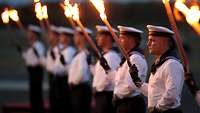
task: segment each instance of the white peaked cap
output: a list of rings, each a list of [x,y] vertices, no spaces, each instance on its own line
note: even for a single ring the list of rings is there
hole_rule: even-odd
[[[74,30],[70,28],[64,27],[59,27],[59,31],[60,33],[64,33],[73,35],[74,34]]]
[[[28,26],[28,28],[29,30],[34,32],[41,33],[42,31],[40,27],[35,25],[32,25],[32,24]]]
[[[54,32],[59,33],[59,27],[55,26],[56,25],[51,25],[50,28],[50,30]]]
[[[140,30],[133,27],[119,26],[117,26],[120,32],[121,33],[132,32],[133,33],[142,34],[144,32]]]
[[[96,25],[96,28],[98,32],[109,32],[109,29],[105,26],[100,25]],[[116,34],[118,31],[116,29],[112,28],[112,29]]]
[[[147,25],[147,29],[148,29],[150,35],[153,34],[155,35],[157,32],[157,35],[161,34],[159,35],[166,35],[164,34],[168,35],[166,34],[171,35],[175,34],[174,33],[173,31],[165,27],[152,25]]]
[[[94,32],[88,28],[85,28],[85,30],[88,34],[92,34]],[[78,32],[82,32],[81,28],[80,27],[76,27],[76,29]]]

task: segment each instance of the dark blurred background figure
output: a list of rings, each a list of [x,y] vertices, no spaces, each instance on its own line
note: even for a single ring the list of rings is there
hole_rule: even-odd
[[[111,35],[109,32],[107,27],[105,26],[103,26],[97,25],[96,28],[97,29],[96,40],[97,45],[102,49],[103,57],[99,59],[98,59],[97,63],[93,66],[91,66],[91,70],[94,77],[93,78],[93,94],[95,98],[96,103],[95,112],[98,113],[115,113],[115,109],[113,105],[112,104],[112,98],[113,94],[114,86],[115,75],[107,73],[107,71],[116,71],[120,63],[121,59],[119,55],[116,51],[112,50],[113,44],[113,40]],[[103,67],[102,68],[101,63],[105,63],[101,60],[104,59],[107,61],[107,66]],[[114,29],[113,29],[116,33],[118,31]]]
[[[91,111],[91,95],[92,97],[91,86],[90,82],[91,80],[91,76],[89,68],[89,65],[90,61],[88,61],[88,57],[90,57],[89,52],[86,47],[86,42],[84,36],[82,32],[77,30],[77,32],[74,36],[74,42],[76,46],[77,50],[77,52],[73,59],[69,68],[69,84],[71,89],[72,99],[72,112],[75,113],[90,113]],[[89,34],[92,33],[91,29],[89,33]]]
[[[55,108],[53,111],[53,113],[71,113],[71,94],[68,83],[68,70],[72,60],[76,52],[76,50],[72,45],[74,31],[71,28],[59,27],[59,33],[60,31],[59,37],[59,41],[58,50],[59,54],[57,58],[55,60],[54,68],[53,85],[54,97],[55,99],[53,104]]]
[[[51,113],[55,113],[52,111],[56,111],[55,104],[56,104],[55,101],[56,103],[55,95],[55,91],[54,91],[55,89],[53,83],[54,79],[52,78],[54,78],[55,64],[56,58],[60,57],[59,56],[59,51],[58,47],[59,43],[59,27],[53,25],[50,27],[50,31],[49,29],[47,37],[49,47],[48,48],[47,54],[46,57],[43,62],[44,62],[45,67],[48,74],[47,76],[48,76],[49,91],[48,95],[49,93],[49,108]]]
[[[41,30],[38,26],[30,25],[29,24],[27,31],[27,38],[29,46],[26,51],[22,51],[22,57],[23,57],[29,73],[29,93],[30,97],[31,113],[44,113],[43,102],[43,93],[42,89],[43,77],[43,71],[42,60],[44,57],[45,53],[45,49],[43,44],[39,39],[41,31]]]

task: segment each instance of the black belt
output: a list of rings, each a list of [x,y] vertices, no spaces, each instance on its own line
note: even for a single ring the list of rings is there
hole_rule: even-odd
[[[181,111],[180,107],[175,108],[166,110],[165,111],[161,111],[154,109],[153,108],[153,107],[149,108],[148,107],[148,112],[151,113],[182,113],[182,109]]]
[[[89,83],[90,82],[82,82],[84,83],[80,83],[76,85],[72,84],[70,84],[71,88],[76,89],[83,86],[90,86]]]
[[[113,93],[113,91],[102,91],[100,92],[95,92],[95,96],[106,95],[112,95]]]
[[[126,97],[122,99],[121,99],[117,97],[115,97],[117,95],[114,95],[113,99],[114,98],[113,103],[114,101],[115,106],[117,106],[122,103],[124,103],[128,101],[132,101],[133,100],[134,102],[135,99],[139,99],[143,98],[143,95],[141,94],[138,95],[133,97]]]

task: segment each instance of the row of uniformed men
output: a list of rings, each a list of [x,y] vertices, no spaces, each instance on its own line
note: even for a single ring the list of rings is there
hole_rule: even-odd
[[[130,59],[130,64],[123,58],[121,59],[118,53],[112,50],[113,44],[112,37],[108,30],[105,26],[97,26],[97,31],[96,39],[97,45],[102,49],[103,57],[98,59],[97,63],[93,66],[88,59],[89,59],[90,51],[86,48],[85,43],[87,43],[82,32],[78,28],[79,34],[74,34],[72,29],[67,28],[52,26],[48,33],[49,48],[46,57],[44,57],[45,51],[43,44],[37,40],[37,34],[41,32],[40,28],[33,26],[29,26],[28,37],[31,46],[27,51],[23,52],[23,56],[26,62],[30,75],[30,96],[32,107],[32,113],[42,113],[42,95],[41,97],[42,66],[45,67],[49,74],[49,84],[50,88],[49,95],[51,113],[65,113],[70,112],[72,107],[73,113],[89,113],[90,109],[91,95],[92,97],[90,82],[91,75],[93,75],[93,81],[92,86],[96,103],[95,108],[97,113],[146,113],[146,106],[143,95],[148,96],[148,111],[151,113],[181,113],[181,110],[179,109],[184,78],[184,72],[183,67],[174,51],[175,47],[173,36],[174,33],[170,30],[164,27],[149,25],[147,27],[149,32],[148,43],[149,52],[156,56],[155,62],[151,68],[151,73],[149,81],[149,84],[145,83],[148,67],[143,53],[140,47],[141,38],[142,31],[132,27],[118,26],[120,33],[119,38],[121,46],[123,47],[128,54]],[[70,45],[73,38],[76,48]],[[86,31],[91,34],[91,30],[87,29]],[[116,33],[118,31],[113,29]],[[114,102],[115,109],[113,106]]]

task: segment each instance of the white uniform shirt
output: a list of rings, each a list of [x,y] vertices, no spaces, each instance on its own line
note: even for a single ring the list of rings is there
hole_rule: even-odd
[[[67,64],[63,65],[60,60],[60,54],[59,57],[56,58],[54,70],[54,74],[57,76],[62,76],[68,74],[68,70],[69,66],[70,65],[73,58],[76,52],[75,48],[71,46],[70,46],[66,48],[61,51],[61,54],[64,56],[65,62]]]
[[[93,82],[93,88],[95,88],[95,90],[99,92],[104,91],[113,91],[114,87],[114,83],[115,75],[110,73],[107,74],[103,68],[100,64],[100,62],[98,61],[95,66],[94,72],[93,75],[94,75]],[[108,63],[109,67],[110,65],[111,71],[116,71],[119,66],[119,65],[121,61],[121,60],[118,54],[115,52],[111,50],[105,54],[104,53],[104,57]]]
[[[43,42],[37,41],[31,46],[33,47],[29,47],[27,50],[22,53],[22,56],[25,61],[26,65],[29,66],[33,66],[42,65],[42,59],[44,58],[45,52],[45,48],[43,44],[41,43]],[[36,50],[38,55],[39,55],[39,57],[35,54],[34,49]]]
[[[136,96],[140,94],[132,80],[132,79],[129,73],[129,67],[126,61],[118,70],[116,73],[115,84],[114,90],[114,94],[119,98],[121,99],[125,97],[132,97]],[[139,72],[139,77],[143,80],[141,81],[145,81],[147,73],[148,68],[147,63],[143,56],[139,55],[140,54],[133,53],[130,57],[130,62],[133,64],[135,64]]]
[[[152,107],[156,106],[158,108],[162,110],[166,110],[175,108],[179,106],[180,106],[181,94],[184,81],[184,72],[182,64],[176,60],[172,59],[169,59],[159,67],[154,75],[151,74],[149,81],[149,84],[144,83],[141,88],[141,91],[146,95],[148,95],[148,107]]]
[[[90,79],[90,72],[88,62],[87,63],[88,52],[87,50],[83,50],[79,52],[74,58],[71,63],[69,67],[69,78],[68,80],[69,84],[77,85],[81,83],[88,82]]]
[[[48,50],[47,52],[47,56],[45,62],[46,70],[49,72],[53,73],[55,69],[54,70],[55,66],[55,61],[59,56],[59,50],[57,46],[53,47],[53,48]],[[55,59],[52,58],[51,51],[52,51],[55,57]]]

